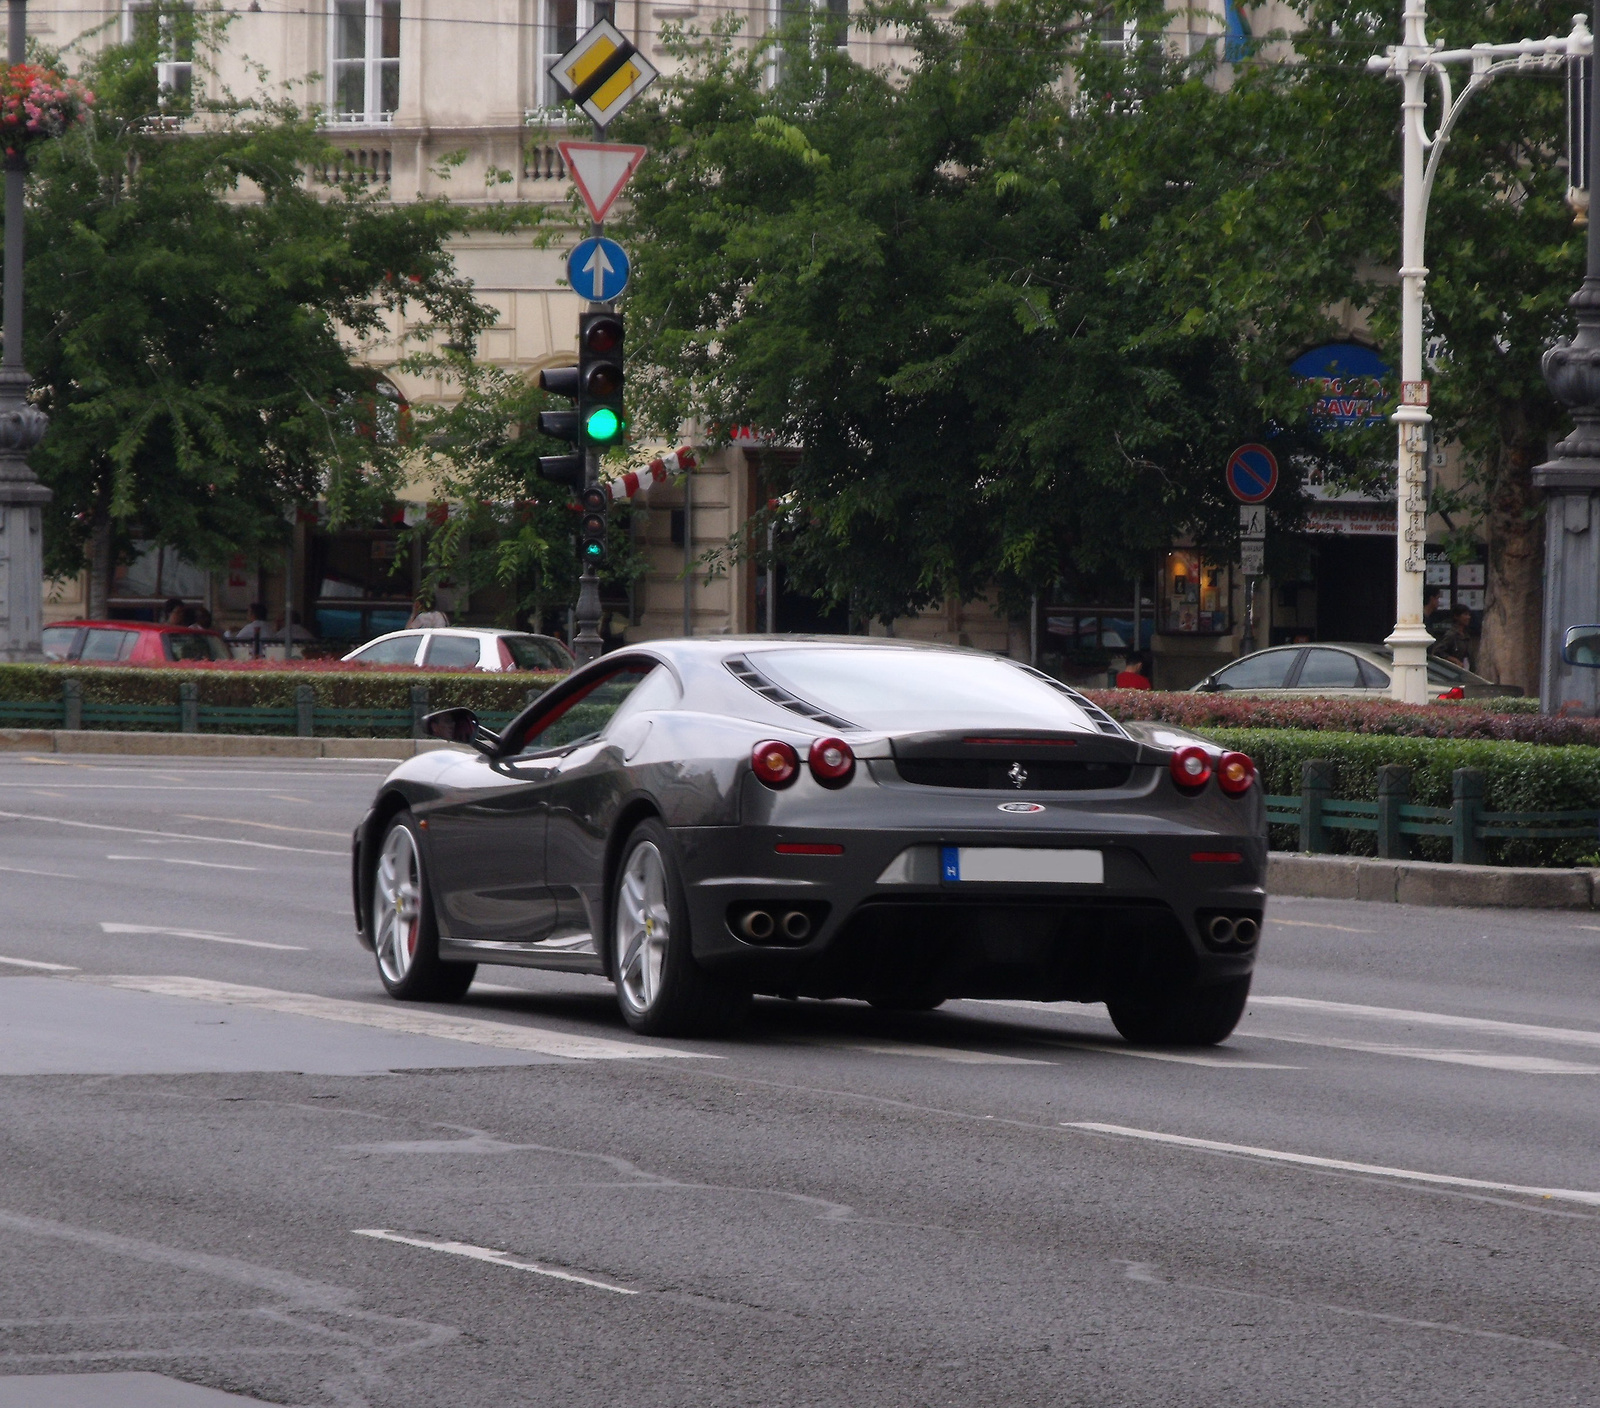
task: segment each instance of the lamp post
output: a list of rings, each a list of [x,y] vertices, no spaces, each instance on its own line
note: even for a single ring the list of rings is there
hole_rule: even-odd
[[[1561,339],[1543,355],[1542,368],[1551,392],[1570,409],[1576,429],[1555,447],[1550,460],[1533,468],[1533,484],[1547,492],[1540,696],[1544,713],[1574,705],[1588,716],[1600,712],[1600,670],[1570,667],[1562,658],[1562,637],[1566,627],[1600,620],[1600,433],[1600,219],[1591,197],[1592,156],[1600,147],[1600,104],[1593,86],[1587,104],[1588,144],[1585,150],[1581,126],[1575,125],[1569,138],[1575,206],[1587,214],[1587,269],[1581,288],[1567,301],[1577,317],[1577,337]],[[1581,83],[1574,81],[1571,107],[1583,111]],[[1590,84],[1595,85],[1600,73],[1591,61]],[[1596,23],[1600,26],[1600,0],[1596,0]]]
[[[42,508],[52,497],[51,491],[39,483],[27,463],[27,453],[40,442],[48,423],[44,414],[28,402],[30,380],[22,358],[25,158],[20,141],[15,152],[5,158],[5,184],[3,268],[3,309],[0,314],[3,353],[0,357],[0,660],[13,661],[41,658],[43,593]],[[24,62],[27,0],[8,0],[8,63],[13,66]]]
[[[1438,166],[1459,113],[1474,94],[1504,71],[1549,69],[1591,54],[1593,39],[1581,15],[1575,17],[1570,35],[1448,50],[1430,44],[1425,35],[1425,0],[1404,0],[1402,43],[1367,61],[1369,71],[1388,74],[1402,83],[1403,199],[1401,267],[1401,404],[1392,418],[1398,426],[1396,626],[1386,642],[1394,653],[1392,697],[1411,704],[1427,702],[1426,661],[1432,638],[1422,621],[1427,514],[1426,471],[1430,418],[1422,345],[1426,267],[1424,261],[1427,208]],[[1426,87],[1431,77],[1439,86],[1440,120],[1431,137],[1425,129]],[[1470,78],[1458,97],[1452,94],[1450,64],[1471,64]]]

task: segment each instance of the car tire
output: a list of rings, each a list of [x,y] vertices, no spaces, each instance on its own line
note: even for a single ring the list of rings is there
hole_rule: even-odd
[[[370,883],[369,930],[381,981],[390,996],[407,1001],[454,1002],[465,996],[475,974],[477,964],[441,961],[438,954],[438,930],[416,820],[407,809],[393,816],[384,834]]]
[[[752,996],[709,975],[694,961],[687,903],[671,835],[663,823],[653,818],[638,823],[624,844],[609,896],[610,960],[619,1006],[629,1027],[643,1035],[680,1036],[722,1033],[737,1025],[748,1013]]]
[[[1249,975],[1204,985],[1186,981],[1157,986],[1142,986],[1107,997],[1107,1008],[1117,1030],[1128,1042],[1143,1045],[1214,1045],[1228,1038],[1243,1015],[1252,983]]]

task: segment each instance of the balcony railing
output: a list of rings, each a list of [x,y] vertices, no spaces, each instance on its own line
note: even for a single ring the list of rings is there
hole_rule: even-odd
[[[318,180],[328,185],[356,184],[366,186],[388,186],[392,179],[392,153],[388,147],[345,148],[332,163],[317,168],[316,175]]]

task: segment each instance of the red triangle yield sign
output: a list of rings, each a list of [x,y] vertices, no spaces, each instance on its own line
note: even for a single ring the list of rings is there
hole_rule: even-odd
[[[646,147],[612,143],[561,141],[557,146],[565,165],[594,221],[601,222],[648,151]]]

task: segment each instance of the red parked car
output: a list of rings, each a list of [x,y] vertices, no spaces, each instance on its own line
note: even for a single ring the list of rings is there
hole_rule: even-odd
[[[154,665],[173,662],[227,660],[233,657],[227,640],[217,631],[144,622],[97,620],[52,623],[42,631],[43,652],[48,660]]]

